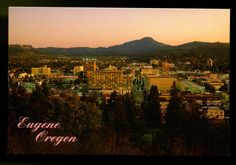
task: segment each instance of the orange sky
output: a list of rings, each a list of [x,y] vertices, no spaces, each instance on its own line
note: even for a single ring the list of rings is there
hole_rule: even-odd
[[[28,44],[37,47],[94,47],[106,47],[141,38],[148,36],[160,42],[172,45],[177,45],[192,41],[221,42],[229,42],[230,34],[230,9],[169,9],[147,8],[79,8],[23,7],[9,7],[9,44]]]

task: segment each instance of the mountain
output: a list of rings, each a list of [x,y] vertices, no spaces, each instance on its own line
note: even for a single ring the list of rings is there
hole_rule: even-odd
[[[144,37],[144,38],[137,40],[132,41],[124,43],[123,44],[109,47],[109,49],[135,49],[144,50],[144,49],[146,50],[160,48],[166,47],[170,47],[170,45],[167,45],[163,43],[156,41],[150,37]]]
[[[215,48],[220,47],[228,47],[229,49],[229,44],[227,43],[223,43],[217,42],[213,43],[207,42],[193,41],[195,42],[190,42],[176,46],[175,47],[175,48],[180,49],[188,49],[203,48],[212,48],[217,47]]]
[[[220,61],[222,60],[224,61],[228,61],[229,63],[230,57],[230,45],[229,43],[225,43],[215,42],[216,43],[205,42],[193,41],[195,42],[191,42],[176,46],[171,50],[169,51],[174,52],[180,55],[188,56],[198,58],[211,58],[216,59]]]
[[[150,37],[144,37],[144,38],[137,40],[126,42],[120,45],[117,45],[106,48],[104,47],[95,48],[83,47],[63,48],[48,47],[46,48],[36,48],[43,53],[55,54],[72,55],[79,55],[94,54],[108,55],[116,54],[114,55],[120,54],[127,55],[132,54],[143,53],[147,53],[154,52],[160,49],[165,49],[171,47],[170,45],[165,45],[167,44],[161,43],[156,41]]]
[[[123,55],[132,54],[138,54],[149,53],[153,53],[157,51],[157,50],[161,50],[166,49],[172,47],[169,45],[167,45],[163,43],[155,41],[155,40],[150,37],[146,37],[144,38],[124,43],[120,45],[118,45],[112,46],[107,48],[108,52],[118,54],[125,54]]]
[[[102,47],[95,48],[83,47],[61,48],[52,47],[42,48],[34,48],[29,45],[22,45],[24,46],[16,45],[9,45],[9,55],[13,55],[21,52],[33,52],[38,54],[59,55],[87,56],[117,55],[128,56],[134,56],[132,55],[139,56],[147,55],[155,56],[159,55],[159,56],[172,54],[180,56],[193,56],[199,54],[201,54],[211,58],[217,56],[221,56],[225,58],[229,59],[229,43],[222,43],[218,42],[214,43],[206,42],[201,42],[197,41],[186,43],[181,45],[175,46],[168,45],[157,41],[150,37],[144,37],[144,38],[123,43],[123,44],[107,47],[108,48]]]

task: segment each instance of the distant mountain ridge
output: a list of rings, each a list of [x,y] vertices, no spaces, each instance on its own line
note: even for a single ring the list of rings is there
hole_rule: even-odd
[[[124,55],[130,54],[143,53],[147,52],[151,52],[155,51],[160,48],[162,48],[160,49],[172,47],[171,46],[160,42],[156,41],[150,37],[144,37],[144,38],[127,42],[123,43],[123,44],[111,46],[106,48],[106,47],[91,48],[87,47],[82,47],[62,48],[51,47],[43,48],[36,48],[44,53],[59,54],[72,55],[76,55],[90,53],[95,54],[99,53],[100,54],[104,53],[105,54],[126,54]]]
[[[223,43],[217,42],[213,43],[207,42],[202,42],[196,41],[183,44],[177,46],[173,46],[156,41],[153,38],[149,37],[146,37],[139,39],[123,43],[123,44],[111,46],[106,48],[104,47],[93,48],[85,47],[80,47],[62,48],[54,47],[38,48],[34,48],[30,45],[23,46],[17,45],[9,45],[9,47],[10,51],[17,48],[18,50],[21,49],[25,50],[30,51],[30,50],[35,52],[40,53],[52,55],[79,55],[77,56],[84,55],[127,55],[127,56],[131,55],[135,55],[150,54],[148,55],[156,54],[160,52],[168,52],[192,50],[204,49],[214,51],[214,52],[228,50],[229,48],[229,43]]]

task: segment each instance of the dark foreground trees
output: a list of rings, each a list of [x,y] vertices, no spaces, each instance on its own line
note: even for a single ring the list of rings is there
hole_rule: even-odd
[[[209,119],[206,115],[206,111],[199,111],[199,107],[193,104],[191,104],[184,102],[182,98],[181,93],[178,89],[174,81],[171,91],[171,97],[167,109],[166,118],[166,122],[164,126],[164,130],[166,133],[168,141],[167,150],[166,154],[171,155],[227,155],[229,145],[229,141],[228,136],[229,130],[228,123],[224,121],[220,121],[220,123],[215,123],[215,120]],[[217,138],[220,142],[221,140],[220,145],[217,145],[216,140]],[[219,133],[217,137],[213,137],[217,131]],[[225,131],[224,134],[220,133],[221,131]],[[216,144],[212,147],[212,143]],[[188,104],[188,108],[186,108]]]
[[[11,85],[9,89],[8,106],[8,153],[45,154],[119,154],[156,155],[229,155],[229,126],[227,122],[215,123],[208,119],[204,112],[198,111],[199,107],[195,105],[187,105],[182,98],[182,95],[174,82],[171,92],[171,96],[165,118],[161,118],[161,114],[158,87],[152,86],[150,90],[144,93],[142,107],[135,106],[133,98],[131,94],[120,95],[115,92],[113,92],[108,100],[98,107],[95,103],[82,101],[78,95],[52,91],[47,88],[47,83],[37,87],[33,93],[28,93],[20,86],[16,85]],[[35,122],[60,122],[63,129],[55,130],[49,130],[50,134],[55,135],[73,135],[78,137],[78,142],[73,144],[65,143],[61,144],[56,147],[49,143],[39,143],[34,140],[37,133],[30,132],[30,130],[17,128],[17,124],[20,116],[29,116]]]

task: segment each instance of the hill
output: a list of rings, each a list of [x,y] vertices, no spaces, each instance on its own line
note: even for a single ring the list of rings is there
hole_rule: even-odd
[[[206,42],[202,42],[196,41],[183,44],[177,46],[173,46],[156,41],[150,37],[145,37],[138,40],[129,41],[119,45],[115,45],[107,48],[103,47],[95,48],[83,47],[61,48],[54,47],[40,48],[34,48],[29,45],[9,45],[9,56],[21,54],[34,54],[38,55],[42,54],[51,55],[55,55],[78,56],[135,56],[156,56],[154,57],[163,56],[169,56],[178,57],[182,56],[200,58],[204,57],[205,58],[212,58],[221,60],[229,61],[229,43],[222,43],[218,42],[214,43]]]

